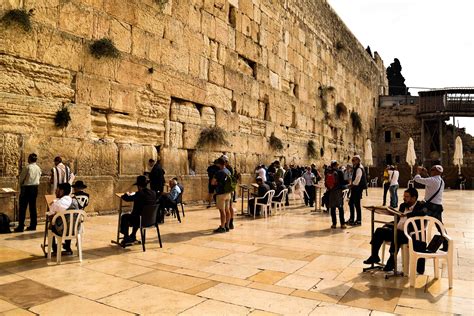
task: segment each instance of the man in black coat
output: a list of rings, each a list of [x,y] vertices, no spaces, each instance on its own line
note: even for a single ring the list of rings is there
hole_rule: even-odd
[[[154,164],[154,165],[149,174],[150,184],[151,191],[152,190],[156,192],[160,192],[160,193],[164,191],[165,177],[164,178],[165,172],[162,167],[159,160]]]
[[[399,249],[402,244],[408,243],[408,240],[404,233],[404,225],[407,219],[408,218],[416,216],[426,216],[426,208],[423,203],[417,201],[418,197],[418,191],[414,188],[408,188],[404,193],[404,198],[403,196],[404,203],[401,204],[399,210],[403,215],[399,220],[397,228],[397,245]],[[378,254],[380,248],[385,241],[391,241],[390,252],[390,256],[384,268],[384,271],[390,271],[394,269],[394,257],[395,249],[393,240],[394,236],[394,224],[387,224],[382,227],[377,228],[371,241],[372,247],[372,254],[368,259],[364,261],[364,264],[371,264],[381,262]],[[419,264],[417,271],[421,270]],[[424,261],[422,261],[423,265],[423,272],[424,270]]]
[[[257,198],[262,198],[270,189],[269,185],[263,182],[263,180],[261,177],[257,177],[256,182],[258,186],[258,189],[256,195],[254,195],[254,197],[249,200],[248,206],[249,210],[249,214],[253,214],[254,210],[255,200]],[[267,199],[259,199],[259,203],[267,203]],[[258,206],[257,210],[257,214],[255,215],[259,215],[260,211]]]
[[[140,216],[145,206],[153,205],[157,204],[157,196],[155,191],[147,188],[147,180],[145,176],[138,176],[135,184],[138,190],[133,193],[128,193],[124,194],[121,198],[125,201],[129,202],[133,202],[133,208],[131,213],[122,215],[121,220],[120,230],[124,237],[121,244],[123,248],[136,241],[136,234],[139,228],[140,224]],[[129,236],[129,227],[133,227],[131,234]]]

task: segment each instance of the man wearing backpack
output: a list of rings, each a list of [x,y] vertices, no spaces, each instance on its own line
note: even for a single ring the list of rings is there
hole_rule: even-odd
[[[365,190],[367,186],[367,182],[365,173],[364,168],[361,163],[361,159],[359,155],[355,155],[352,159],[353,169],[352,180],[350,186],[350,197],[349,202],[350,214],[350,218],[347,224],[352,225],[361,226],[361,202],[363,190]],[[356,211],[356,219],[354,222],[355,212]]]
[[[231,181],[230,177],[231,173],[225,166],[225,160],[221,157],[216,160],[216,164],[219,168],[214,177],[211,184],[216,186],[216,206],[218,207],[220,214],[220,226],[214,230],[214,233],[224,233],[230,230],[229,223],[230,225],[230,209],[231,191],[226,193],[226,182]],[[230,185],[228,183],[227,187]]]
[[[327,207],[330,211],[332,220],[332,224],[331,228],[335,229],[337,224],[336,213],[336,208],[340,209],[339,210],[339,218],[340,224],[342,229],[346,228],[344,216],[343,199],[343,195],[342,191],[343,187],[346,183],[342,171],[338,168],[338,164],[336,160],[332,160],[330,166],[326,171],[325,178],[325,185],[327,189],[328,194],[328,198]]]

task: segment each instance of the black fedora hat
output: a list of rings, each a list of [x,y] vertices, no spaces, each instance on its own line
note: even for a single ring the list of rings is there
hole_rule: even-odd
[[[146,177],[142,175],[140,176],[138,176],[135,183],[133,184],[141,187],[147,187],[148,182]]]
[[[79,180],[80,181],[76,181],[72,186],[73,188],[78,189],[83,189],[87,188],[87,184],[86,186],[85,183],[83,181]]]

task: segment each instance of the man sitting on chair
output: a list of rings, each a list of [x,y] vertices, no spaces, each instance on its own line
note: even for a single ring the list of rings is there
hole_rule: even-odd
[[[71,198],[70,194],[71,192],[71,186],[68,182],[58,184],[56,188],[55,193],[57,199],[49,206],[49,211],[46,213],[50,220],[52,220],[55,214],[62,211],[69,210],[75,210],[79,209],[77,201]],[[66,228],[61,218],[57,218],[54,224],[50,227],[53,232],[58,235],[62,235],[64,229]],[[66,240],[63,245],[65,255],[72,255],[71,240]],[[53,242],[51,246],[53,253],[56,253],[57,249],[55,238],[53,238]],[[69,219],[70,223],[72,221]]]
[[[254,198],[250,198],[248,206],[249,210],[249,214],[253,214],[254,210],[254,206],[256,202],[256,198],[262,198],[270,189],[269,185],[265,183],[264,182],[262,178],[263,177],[258,176],[256,180],[258,186],[258,190]],[[267,201],[263,199],[259,199],[259,203],[267,203]],[[255,215],[259,215],[259,208],[257,208],[257,214]]]
[[[145,176],[138,176],[134,185],[136,185],[138,190],[136,192],[130,193],[128,192],[121,197],[124,201],[131,202],[133,201],[133,208],[131,213],[122,215],[121,220],[120,230],[124,237],[121,243],[121,246],[124,247],[131,244],[136,241],[136,234],[140,226],[140,216],[142,213],[144,206],[152,205],[156,205],[156,192],[152,190],[147,187],[147,180]],[[131,235],[129,235],[129,227],[133,227]]]
[[[75,182],[72,186],[73,190],[73,197],[77,200],[79,207],[79,209],[83,210],[88,206],[89,202],[89,194],[83,191],[88,187],[86,186],[84,182],[79,180]]]
[[[426,209],[423,203],[418,202],[418,191],[414,188],[408,188],[404,193],[403,200],[405,201],[400,206],[399,211],[404,214],[400,217],[397,228],[397,245],[399,249],[402,244],[408,243],[408,240],[404,233],[404,225],[407,219],[408,218],[416,216],[426,216]],[[368,259],[364,261],[364,264],[380,263],[379,250],[384,242],[387,241],[391,242],[390,249],[390,256],[383,270],[386,271],[390,271],[394,269],[394,258],[393,256],[395,252],[394,241],[394,229],[393,224],[387,224],[382,227],[377,228],[371,240],[372,248],[372,254]]]
[[[158,201],[159,205],[159,211],[158,213],[160,217],[160,222],[164,222],[164,210],[172,208],[177,204],[177,200],[181,191],[182,193],[181,188],[176,179],[171,179],[169,182],[170,189],[170,193],[163,194],[160,196]]]
[[[283,197],[283,195],[281,192],[286,189],[286,186],[283,184],[284,182],[283,178],[280,178],[276,180],[276,185],[275,194],[272,200],[276,202],[281,202]]]

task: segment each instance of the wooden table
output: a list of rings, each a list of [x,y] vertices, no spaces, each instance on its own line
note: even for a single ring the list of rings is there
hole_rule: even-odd
[[[18,218],[18,207],[17,203],[18,197],[19,192],[11,188],[0,188],[0,198],[8,198],[13,199],[14,206],[13,213],[13,222],[16,222]]]
[[[44,237],[43,244],[41,244],[41,247],[45,256],[47,256],[47,251],[46,249],[50,246],[46,243],[47,239],[48,230],[49,222],[49,216],[46,215],[45,224]],[[56,198],[57,199],[55,195],[45,195],[44,197],[46,201],[47,207],[47,211],[49,211],[49,208],[51,204],[55,202]]]
[[[391,222],[383,221],[375,219],[375,214],[385,215],[389,216],[393,216],[394,220],[393,224],[394,226],[394,235],[393,239],[395,251],[394,255],[394,270],[392,275],[388,273],[384,276],[387,280],[390,276],[403,276],[403,272],[398,272],[397,269],[398,242],[397,238],[398,236],[398,229],[397,229],[399,218],[400,213],[389,208],[384,206],[364,206],[364,208],[371,211],[371,238],[372,240],[375,230],[375,223],[387,224],[391,224]],[[371,266],[367,268],[363,268],[363,272],[375,269],[379,269],[383,268],[383,264],[377,263],[379,264],[371,264]]]

